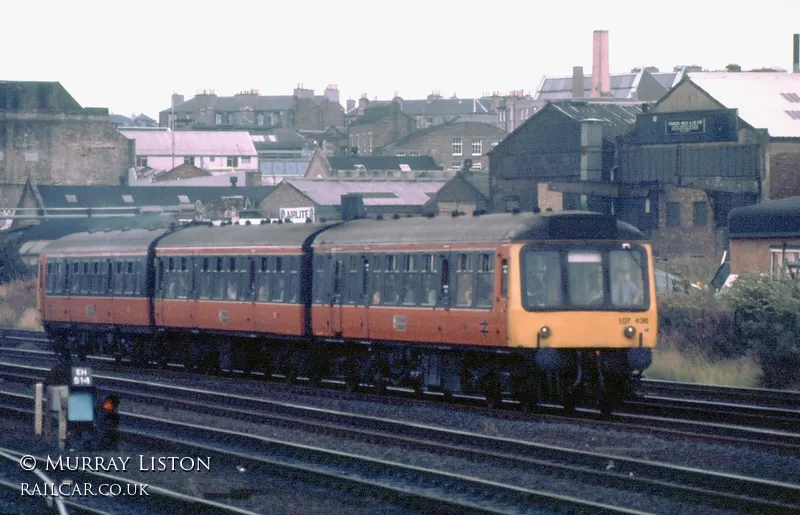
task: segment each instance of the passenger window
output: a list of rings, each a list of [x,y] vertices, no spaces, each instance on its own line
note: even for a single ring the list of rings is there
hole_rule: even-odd
[[[477,284],[476,307],[483,308],[492,308],[492,302],[494,283],[494,254],[478,254],[479,261],[476,280]]]
[[[435,306],[437,303],[437,298],[440,287],[440,276],[436,273],[435,260],[435,256],[431,254],[422,254],[421,289],[421,295],[420,304],[423,306]]]
[[[531,309],[542,307],[557,307],[563,305],[562,292],[562,279],[560,254],[556,251],[526,251],[524,255],[522,266],[522,299],[524,307]]]
[[[371,282],[370,280],[371,297],[370,301],[372,305],[379,305],[381,302],[381,262],[379,256],[373,256],[370,268],[371,270]]]
[[[456,286],[456,306],[461,307],[472,307],[474,298],[474,291],[472,267],[472,255],[468,254],[457,254]]]
[[[396,256],[388,254],[385,258],[386,267],[383,276],[383,286],[381,292],[381,305],[398,305],[400,298],[401,277],[397,268],[397,263]]]
[[[412,306],[417,305],[420,292],[421,283],[420,278],[420,272],[418,269],[418,256],[412,254],[403,256],[403,282],[401,298],[401,304],[408,306]]]
[[[299,272],[299,257],[293,256],[288,259],[288,263],[287,265],[288,269],[285,275],[286,279],[286,293],[284,298],[287,303],[296,303],[298,298],[299,288],[298,274]]]

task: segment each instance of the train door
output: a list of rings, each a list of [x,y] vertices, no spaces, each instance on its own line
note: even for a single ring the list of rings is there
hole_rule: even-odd
[[[334,336],[342,336],[342,331],[343,309],[344,294],[347,290],[346,284],[345,261],[345,257],[339,254],[333,254],[330,270],[330,279],[331,277],[330,288],[331,293],[330,300],[330,317],[331,329]]]
[[[256,331],[256,320],[258,311],[256,302],[258,298],[257,258],[253,256],[249,256],[246,262],[246,276],[244,290],[244,299],[247,304],[245,315],[248,330]]]
[[[436,263],[435,270],[438,276],[438,291],[436,297],[437,326],[436,341],[443,342],[447,340],[447,334],[450,324],[450,309],[452,301],[452,275],[451,266],[452,260],[450,251],[445,251],[439,253],[435,258]]]

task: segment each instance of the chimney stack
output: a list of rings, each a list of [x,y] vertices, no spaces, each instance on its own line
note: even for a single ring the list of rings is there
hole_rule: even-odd
[[[592,81],[591,98],[607,97],[611,96],[609,61],[608,34],[608,30],[595,30],[593,34],[593,58]]]
[[[173,94],[172,97],[172,107],[174,107],[184,102],[184,96],[179,94]]]
[[[794,34],[793,39],[793,73],[800,73],[800,34]]]
[[[576,99],[579,98],[584,98],[585,94],[584,91],[584,75],[582,66],[573,66],[572,89],[572,97]]]
[[[356,108],[356,101],[352,99],[348,99],[346,102],[346,111],[349,112]]]

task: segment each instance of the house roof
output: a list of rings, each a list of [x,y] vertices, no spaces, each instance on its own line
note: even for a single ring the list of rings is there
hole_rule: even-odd
[[[768,201],[749,206],[736,208],[730,211],[728,218],[729,236],[733,238],[766,238],[770,237],[777,238],[800,237],[800,197],[791,197],[778,200]]]
[[[248,187],[213,187],[191,186],[184,187],[176,186],[79,186],[53,185],[39,185],[38,188],[45,208],[95,208],[126,207],[130,208],[162,206],[176,206],[182,204],[193,204],[197,201],[205,202],[227,196],[244,196],[254,201],[259,201],[268,195],[274,188],[270,186]]]
[[[432,125],[425,128],[414,131],[396,141],[375,150],[380,150],[386,148],[394,148],[401,147],[417,139],[447,128],[457,124],[479,124],[488,125],[499,130],[499,128],[493,123],[489,123],[479,120],[460,118],[462,117],[456,117],[444,123]]]
[[[495,114],[491,99],[483,98],[469,98],[465,99],[451,98],[437,98],[435,99],[398,99],[390,101],[370,101],[359,121],[372,110],[386,108],[396,101],[402,112],[410,116],[438,116],[480,114]],[[357,116],[358,108],[348,112],[348,116]]]
[[[87,112],[81,106],[59,82],[0,80],[0,98],[5,99],[0,104],[0,112],[34,112],[38,111],[45,112],[78,113]]]
[[[353,193],[361,194],[365,206],[423,206],[446,183],[442,181],[433,181],[385,180],[375,181],[309,178],[286,178],[279,187],[292,186],[319,206],[340,206],[342,195]]]
[[[121,129],[118,131],[128,138],[136,141],[136,154],[147,156],[169,156],[173,154],[184,156],[256,156],[257,152],[248,132],[244,131],[145,131]]]
[[[616,136],[624,134],[635,124],[636,116],[642,112],[641,104],[625,104],[575,101],[550,102],[549,107],[556,109],[578,121],[591,118],[598,119],[604,124],[604,136]]]
[[[211,104],[216,111],[237,111],[242,107],[252,105],[256,110],[263,111],[287,111],[295,109],[295,97],[292,95],[272,95],[268,96],[242,95],[240,96],[217,96],[212,100]],[[160,113],[169,113],[174,109],[174,113],[193,113],[198,110],[201,104],[196,96],[170,108],[164,109]],[[318,102],[318,97],[314,99]]]
[[[490,189],[490,182],[488,172],[464,171],[457,174],[457,175],[471,186],[487,200],[491,198]]]
[[[725,72],[707,72],[703,73],[689,73],[689,80],[726,107],[738,109],[739,117],[750,125],[758,129],[767,129],[771,137],[800,137],[800,74],[781,73],[741,72],[737,73]]]
[[[115,114],[109,114],[109,121],[114,124],[125,125],[129,125],[132,123],[132,119],[123,115]]]
[[[410,156],[406,157],[388,156],[328,156],[327,158],[333,170],[352,170],[359,169],[362,165],[366,171],[375,170],[421,171],[436,170],[443,169],[437,165],[431,156]],[[409,170],[404,170],[402,165],[406,165]]]

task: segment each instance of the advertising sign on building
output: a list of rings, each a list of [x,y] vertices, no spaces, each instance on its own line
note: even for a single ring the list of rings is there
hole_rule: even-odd
[[[691,134],[705,133],[705,119],[701,118],[700,119],[688,120],[669,120],[665,122],[666,135]]]
[[[315,222],[315,213],[313,207],[291,207],[287,208],[280,208],[279,213],[279,219],[285,221],[288,219],[293,223],[305,223],[308,218],[310,218],[312,222]]]

